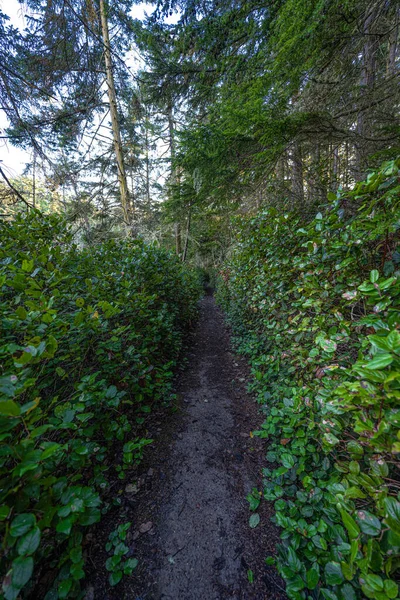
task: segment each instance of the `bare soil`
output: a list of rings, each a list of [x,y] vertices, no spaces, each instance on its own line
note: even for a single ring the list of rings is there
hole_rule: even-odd
[[[232,353],[229,334],[222,315],[210,295],[201,300],[200,320],[191,340],[187,366],[178,378],[177,385],[179,404],[175,412],[164,410],[156,415],[150,434],[155,440],[135,478],[122,484],[120,509],[106,520],[105,525],[88,550],[93,567],[86,593],[86,600],[112,600],[116,599],[145,600],[257,600],[286,598],[282,581],[274,568],[265,565],[265,556],[274,555],[278,534],[270,519],[273,509],[265,500],[260,505],[261,524],[253,530],[249,526],[250,511],[246,496],[253,488],[262,489],[262,468],[264,464],[265,442],[249,435],[251,431],[259,427],[261,418],[256,404],[246,391],[247,368],[245,362]],[[133,522],[128,539],[130,555],[139,559],[139,565],[131,577],[126,577],[114,588],[109,587],[104,565],[107,555],[103,549],[108,535],[119,522]],[[254,581],[249,581],[249,571],[253,571]]]

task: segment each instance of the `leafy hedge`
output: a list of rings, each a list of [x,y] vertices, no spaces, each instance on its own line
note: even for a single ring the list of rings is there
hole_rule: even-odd
[[[268,467],[264,469],[264,499],[275,502],[275,521],[282,529],[277,561],[278,569],[287,582],[287,594],[293,599],[322,597],[331,600],[364,597],[380,600],[397,598],[400,561],[400,481],[399,474],[400,428],[400,260],[399,160],[388,163],[349,193],[329,196],[330,204],[306,226],[298,215],[269,210],[244,223],[234,255],[223,271],[218,293],[219,300],[228,313],[241,351],[249,357],[254,377],[253,385],[265,414],[265,421],[256,435],[266,439]],[[251,510],[257,510],[259,497],[256,491],[248,497]]]
[[[195,316],[199,288],[193,276],[174,258],[164,251],[137,241],[111,242],[92,248],[80,249],[75,246],[61,219],[34,215],[0,223],[0,314],[2,327],[0,353],[0,525],[3,549],[1,560],[4,598],[14,600],[24,587],[24,595],[39,584],[41,590],[52,588],[45,598],[77,597],[84,572],[83,533],[88,526],[99,521],[110,505],[109,481],[117,476],[123,479],[127,470],[141,458],[144,446],[152,441],[146,438],[144,421],[153,406],[164,399],[171,389],[171,376],[181,347],[184,330]]]

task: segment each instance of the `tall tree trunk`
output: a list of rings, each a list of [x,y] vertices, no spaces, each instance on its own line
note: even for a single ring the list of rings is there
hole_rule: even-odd
[[[146,155],[145,159],[146,169],[146,203],[149,210],[151,205],[150,192],[150,169],[149,146],[149,132],[148,125],[149,127],[148,113],[146,108],[146,114],[145,129],[146,133],[145,137],[146,149]]]
[[[356,143],[356,170],[355,174],[357,179],[363,179],[366,172],[368,155],[372,152],[371,141],[365,138],[371,137],[372,129],[371,116],[369,110],[366,106],[367,100],[366,98],[370,93],[375,81],[376,71],[376,62],[377,40],[372,31],[373,26],[376,15],[377,8],[368,7],[366,14],[365,13],[362,27],[365,40],[362,49],[362,58],[360,78],[360,111],[358,115],[356,131],[358,135]]]
[[[339,147],[336,145],[333,149],[332,153],[333,157],[332,168],[332,181],[331,185],[332,191],[336,192],[338,190],[339,182]]]
[[[119,122],[112,60],[107,15],[107,8],[105,0],[100,0],[100,11],[102,34],[104,45],[104,52],[107,84],[113,135],[114,147],[118,171],[118,177],[123,215],[124,221],[128,226],[130,222],[129,195],[126,173],[124,161]]]
[[[34,147],[33,152],[33,165],[32,186],[32,198],[33,208],[37,207],[36,206],[36,150]]]
[[[179,257],[180,256],[182,251],[181,242],[181,226],[179,222],[174,223],[175,241],[176,253]]]
[[[397,9],[396,20],[396,24],[393,29],[390,35],[388,45],[387,68],[387,75],[390,76],[395,75],[396,69],[396,61],[398,50],[399,23],[400,13],[400,9]]]
[[[320,142],[316,141],[312,146],[310,151],[309,184],[309,188],[308,192],[311,202],[317,201],[318,202],[323,202],[326,198],[326,190],[321,165],[324,163],[321,160],[321,149]]]
[[[292,153],[292,193],[295,203],[304,204],[304,194],[303,171],[303,165],[301,153],[301,149],[299,143],[295,141],[293,144]]]
[[[185,262],[187,257],[188,246],[190,229],[191,221],[191,210],[189,206],[189,210],[187,220],[186,236],[185,241],[185,245],[182,260],[182,262]]]
[[[170,184],[173,186],[178,182],[178,178],[176,168],[174,164],[176,153],[175,126],[174,128],[173,112],[172,103],[173,102],[169,102],[167,109],[168,122],[169,138],[170,146],[171,168]],[[174,225],[175,237],[175,246],[177,255],[180,256],[182,250],[181,247],[181,230],[180,223],[177,221]]]

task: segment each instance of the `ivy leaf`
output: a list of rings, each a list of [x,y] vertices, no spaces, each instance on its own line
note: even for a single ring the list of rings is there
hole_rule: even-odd
[[[306,577],[307,587],[309,590],[313,590],[318,584],[320,576],[319,568],[318,564],[314,564],[311,569],[307,570]]]
[[[135,568],[136,568],[138,564],[138,560],[135,558],[131,558],[126,561],[123,567],[123,571],[125,575],[130,575]]]
[[[288,558],[288,564],[291,569],[296,573],[300,572],[301,568],[302,568],[302,564],[297,555],[294,549],[290,546],[289,546],[287,550]]]
[[[371,513],[367,511],[361,510],[357,512],[357,522],[358,522],[362,532],[368,535],[375,536],[379,535],[381,528],[381,524],[378,518]]]
[[[333,592],[330,590],[326,588],[321,588],[321,592],[323,596],[326,600],[338,600],[338,596]]]
[[[350,539],[354,539],[358,537],[360,533],[360,530],[356,522],[351,515],[344,510],[345,509],[340,508],[340,513],[342,517],[343,522],[348,532]]]
[[[3,587],[4,595],[5,600],[17,600],[21,590],[20,588],[15,586],[11,583],[10,582],[9,586],[5,580],[2,587]]]
[[[109,577],[109,581],[111,586],[115,586],[116,585],[121,581],[123,574],[124,573],[120,570],[117,571],[113,572],[112,572]]]
[[[289,469],[293,467],[295,463],[295,461],[292,455],[287,453],[281,455],[281,461],[284,467]]]
[[[32,575],[33,571],[33,567],[34,563],[32,557],[18,557],[13,561],[12,566],[12,585],[17,588],[21,588],[28,582]]]
[[[249,524],[251,528],[255,528],[259,525],[260,521],[260,515],[257,513],[255,513],[251,515],[249,519]]]
[[[379,280],[379,272],[376,270],[372,270],[370,274],[370,280],[373,284],[374,283]]]
[[[387,579],[385,580],[384,581],[384,588],[385,594],[389,597],[387,598],[393,599],[397,597],[398,593],[398,585],[392,580]]]
[[[392,330],[387,337],[387,342],[390,349],[394,351],[400,348],[400,335],[399,331],[395,330]]]
[[[348,583],[346,583],[341,587],[341,591],[344,600],[356,600],[357,596],[355,591],[352,585]]]
[[[119,556],[123,556],[125,554],[129,552],[129,548],[123,543],[121,542],[117,544],[114,550],[114,554]]]
[[[385,521],[394,532],[400,535],[400,503],[392,497],[387,497],[385,500],[385,507],[387,514]]]
[[[28,314],[26,310],[23,306],[18,306],[18,307],[15,312],[16,312],[16,314],[20,320],[25,320]]]
[[[22,270],[26,272],[31,272],[33,269],[34,265],[34,261],[32,260],[28,260],[24,259],[22,262]]]
[[[19,405],[15,402],[12,400],[3,400],[1,401],[0,402],[0,415],[6,416],[9,417],[17,417],[21,414],[21,410]]]
[[[300,575],[296,575],[295,577],[288,580],[287,582],[286,591],[288,595],[288,597],[292,597],[293,592],[294,594],[304,589],[305,585],[304,581],[303,580]]]
[[[339,443],[340,440],[333,434],[331,433],[327,433],[325,434],[324,435],[324,440],[329,446],[333,446]]]
[[[374,574],[367,574],[365,577],[365,586],[366,588],[374,591],[375,592],[379,592],[383,591],[384,587],[383,580],[378,576]]]
[[[54,454],[60,449],[63,447],[59,444],[55,442],[53,442],[53,443],[46,447],[41,456],[41,460],[45,460],[49,458]]]
[[[26,533],[34,527],[36,523],[36,520],[34,515],[30,513],[23,513],[14,518],[11,524],[10,529],[10,534],[14,537],[18,537]]]
[[[41,534],[40,528],[36,526],[30,531],[20,538],[17,545],[17,551],[20,556],[24,556],[29,555],[34,553],[40,544]]]
[[[69,578],[64,580],[59,584],[58,589],[58,594],[60,599],[63,599],[67,597],[71,589],[73,583],[72,579]]]
[[[371,370],[378,370],[383,368],[389,365],[393,362],[393,356],[390,354],[386,353],[382,353],[382,354],[377,355],[370,361],[365,365],[365,368]]]
[[[340,585],[344,580],[344,579],[341,567],[339,563],[331,561],[326,564],[325,569],[325,580],[328,585]]]
[[[246,498],[249,503],[250,506],[249,507],[251,511],[256,511],[260,503],[260,496],[258,495],[256,496],[255,494],[251,493],[252,494],[248,494],[247,498]]]
[[[329,353],[333,353],[335,352],[337,348],[337,344],[333,340],[327,339],[325,339],[321,341],[321,346],[324,351]]]
[[[67,518],[67,519],[62,520],[57,524],[56,529],[57,532],[69,535],[70,532],[73,524],[73,520],[71,518]]]

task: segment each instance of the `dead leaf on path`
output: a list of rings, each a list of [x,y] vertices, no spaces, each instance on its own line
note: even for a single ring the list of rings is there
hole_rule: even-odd
[[[153,524],[150,520],[149,522],[143,523],[139,528],[140,533],[146,533],[152,529],[153,525]]]
[[[281,445],[284,445],[288,444],[291,440],[290,438],[284,438],[280,440]]]
[[[125,492],[127,493],[131,493],[135,494],[138,493],[139,489],[137,485],[135,484],[128,484],[125,488]]]

